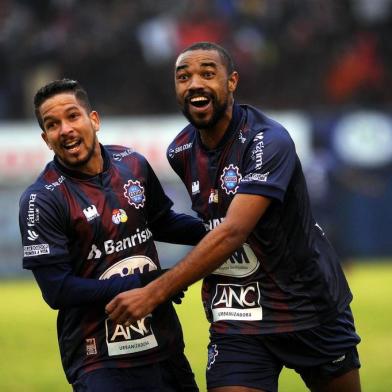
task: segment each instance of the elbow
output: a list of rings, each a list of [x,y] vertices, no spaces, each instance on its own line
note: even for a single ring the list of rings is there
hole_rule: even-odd
[[[234,224],[231,224],[224,222],[224,224],[221,224],[222,234],[222,241],[226,243],[228,247],[233,249],[233,250],[237,249],[247,240],[249,233],[245,232],[242,228],[239,227]]]
[[[43,294],[43,298],[50,308],[54,310],[58,310],[62,307],[60,302],[57,297],[57,296]]]

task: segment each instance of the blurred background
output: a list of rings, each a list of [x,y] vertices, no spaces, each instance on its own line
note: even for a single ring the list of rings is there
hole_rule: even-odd
[[[254,104],[284,124],[295,140],[305,171],[317,220],[323,226],[344,262],[389,259],[392,255],[391,221],[392,214],[392,0],[111,0],[0,0],[0,277],[30,277],[21,268],[21,249],[18,225],[18,201],[21,193],[37,176],[51,156],[40,137],[40,130],[33,117],[32,98],[37,89],[51,80],[64,77],[78,79],[88,91],[94,107],[100,112],[103,122],[100,135],[101,142],[131,145],[148,158],[179,211],[189,211],[189,199],[183,187],[166,162],[165,151],[167,145],[186,123],[178,110],[173,90],[173,67],[177,52],[196,41],[215,41],[230,51],[241,77],[236,102]],[[185,248],[159,245],[163,265],[169,266],[181,256]]]

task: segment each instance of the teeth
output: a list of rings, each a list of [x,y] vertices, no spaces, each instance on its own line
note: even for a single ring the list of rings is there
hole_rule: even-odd
[[[78,142],[74,142],[72,143],[66,144],[65,145],[64,144],[65,148],[69,149],[77,146],[78,144]]]
[[[191,98],[191,102],[197,102],[205,101],[209,100],[205,97],[193,97],[195,98]]]

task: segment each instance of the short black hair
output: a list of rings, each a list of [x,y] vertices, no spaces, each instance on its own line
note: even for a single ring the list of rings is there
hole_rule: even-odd
[[[63,79],[55,80],[47,84],[39,89],[36,93],[34,97],[34,105],[35,115],[40,126],[42,130],[44,130],[44,126],[39,110],[41,105],[48,99],[58,94],[64,93],[68,92],[74,94],[76,98],[81,105],[85,108],[88,113],[92,110],[88,95],[85,90],[78,81],[70,79],[64,78]]]
[[[215,43],[209,42],[197,42],[182,50],[180,54],[190,51],[201,50],[210,50],[217,51],[219,54],[223,62],[226,67],[228,74],[230,74],[235,71],[235,68],[233,60],[231,56],[226,49],[225,49],[221,46]]]

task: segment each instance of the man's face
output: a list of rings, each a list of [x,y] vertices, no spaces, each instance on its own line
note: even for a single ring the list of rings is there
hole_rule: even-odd
[[[221,119],[229,112],[231,113],[231,106],[233,99],[232,94],[237,86],[238,76],[235,71],[229,76],[218,52],[214,50],[195,50],[182,53],[177,59],[175,69],[175,87],[177,100],[184,115],[197,129],[209,129],[214,128]]]
[[[99,151],[99,144],[95,133],[99,130],[99,116],[94,110],[89,114],[72,93],[60,93],[50,98],[43,102],[39,109],[40,114],[43,122],[44,130],[42,137],[50,149],[52,149],[64,166],[82,171],[86,171],[91,165],[95,152]]]

